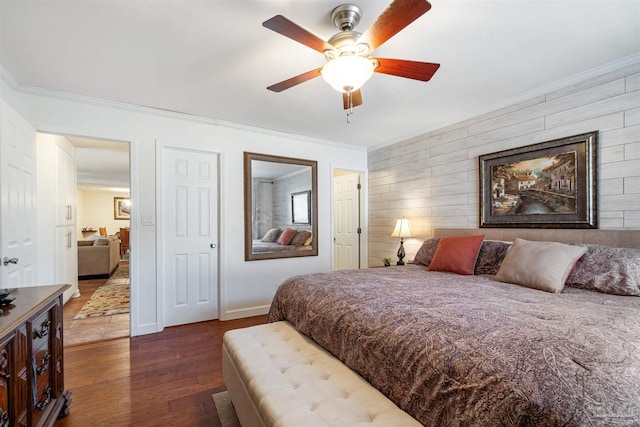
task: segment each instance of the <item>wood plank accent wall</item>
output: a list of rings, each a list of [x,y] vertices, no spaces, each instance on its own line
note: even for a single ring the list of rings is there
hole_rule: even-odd
[[[410,219],[415,238],[405,240],[406,260],[411,260],[424,238],[432,236],[433,227],[475,228],[479,226],[479,210],[478,155],[514,148],[595,130],[599,130],[599,198],[599,229],[640,229],[640,64],[636,62],[613,71],[539,95],[525,101],[401,142],[372,151],[368,154],[369,186],[369,245],[368,262],[370,266],[382,265],[381,257],[389,256],[395,261],[400,239],[390,237],[396,219],[404,216]]]

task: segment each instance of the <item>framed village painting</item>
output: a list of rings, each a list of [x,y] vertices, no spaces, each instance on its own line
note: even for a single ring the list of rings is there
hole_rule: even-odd
[[[480,227],[551,228],[597,228],[597,131],[540,143],[524,147],[479,156],[480,188]]]

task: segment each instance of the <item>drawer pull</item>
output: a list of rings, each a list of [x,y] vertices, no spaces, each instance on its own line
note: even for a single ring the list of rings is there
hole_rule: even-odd
[[[37,375],[41,375],[48,370],[49,363],[48,362],[50,361],[51,357],[49,353],[47,353],[42,359],[41,365],[36,368],[36,371]]]
[[[8,359],[6,351],[3,351],[1,356],[0,357],[0,377],[4,378],[5,379],[9,379],[10,376],[8,367],[9,365],[9,359]],[[2,427],[1,420],[2,409],[0,409],[0,427]]]
[[[46,395],[46,399],[42,401],[37,402],[35,406],[36,409],[41,411],[45,409],[49,404],[51,401],[51,394],[52,390],[51,387],[47,387],[44,391],[43,395],[44,394]]]
[[[51,320],[44,321],[41,325],[39,330],[34,330],[33,333],[33,338],[36,339],[42,338],[48,335],[50,324],[51,326]]]
[[[10,427],[9,418],[8,412],[5,411],[0,408],[0,427]]]

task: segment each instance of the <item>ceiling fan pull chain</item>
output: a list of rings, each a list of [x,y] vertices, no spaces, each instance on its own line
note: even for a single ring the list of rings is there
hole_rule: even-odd
[[[347,97],[347,103],[349,107],[347,111],[347,122],[349,125],[350,121],[350,117],[353,113],[352,90],[348,90],[346,93]]]

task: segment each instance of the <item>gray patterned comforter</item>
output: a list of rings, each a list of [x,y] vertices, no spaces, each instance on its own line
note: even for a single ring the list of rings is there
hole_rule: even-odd
[[[404,410],[427,426],[640,426],[640,297],[608,295],[579,289],[565,288],[563,293],[553,294],[495,281],[490,276],[460,276],[448,273],[426,272],[424,266],[408,266],[312,274],[288,279],[278,289],[269,313],[269,321],[287,320],[366,379]]]

